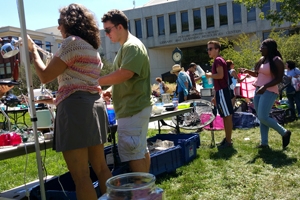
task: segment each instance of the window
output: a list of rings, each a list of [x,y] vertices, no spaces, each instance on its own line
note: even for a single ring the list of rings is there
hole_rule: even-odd
[[[182,32],[187,31],[189,31],[188,15],[188,12],[186,11],[184,12],[182,12],[181,15],[181,21],[182,25],[181,23],[182,27],[180,28],[182,28]]]
[[[206,8],[206,14],[207,28],[212,27],[214,27],[214,18],[213,7],[210,7]]]
[[[194,10],[193,13],[194,27],[195,30],[200,29],[201,29],[201,16],[200,9],[198,10]]]
[[[51,46],[52,48],[51,42],[46,42],[48,41],[45,42],[46,46],[46,52],[47,50],[50,54],[51,52]]]
[[[270,0],[268,0],[268,2],[264,4],[261,10],[264,14],[264,16],[268,15],[270,11]]]
[[[32,40],[36,43],[35,44],[42,48],[43,44],[41,40]]]
[[[147,33],[147,37],[153,37],[153,27],[152,18],[147,18],[146,21]]]
[[[130,21],[128,21],[128,29],[131,34],[131,30]]]
[[[136,37],[138,38],[142,38],[142,33],[141,20],[135,20]]]
[[[282,2],[276,2],[276,11],[279,12],[281,11],[281,8]]]
[[[263,40],[265,40],[265,39],[269,38],[270,32],[263,32]]]
[[[228,25],[228,21],[227,8],[226,4],[221,4],[223,5],[219,5],[219,15],[220,23],[221,27],[223,25]]]
[[[12,76],[11,67],[11,63],[9,62],[5,63],[1,63],[0,66],[0,78],[2,79],[6,78],[10,78]]]
[[[241,23],[241,5],[237,3],[233,3],[232,5],[233,11],[233,23]]]
[[[256,19],[256,9],[255,8],[251,8],[247,13],[247,19],[248,23],[250,21],[255,21]]]
[[[158,18],[158,34],[161,35],[165,35],[164,19],[164,18],[165,17],[161,16],[159,17]]]
[[[170,14],[169,17],[170,32],[171,33],[176,33],[177,32],[176,21],[176,15],[174,14]]]

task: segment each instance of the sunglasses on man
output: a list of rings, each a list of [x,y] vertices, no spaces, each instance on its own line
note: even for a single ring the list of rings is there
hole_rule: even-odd
[[[112,29],[113,28],[117,26],[115,24],[115,26],[108,28],[104,29],[105,33],[110,34],[110,33]]]
[[[211,49],[216,49],[212,47],[206,49],[207,52],[213,50]]]

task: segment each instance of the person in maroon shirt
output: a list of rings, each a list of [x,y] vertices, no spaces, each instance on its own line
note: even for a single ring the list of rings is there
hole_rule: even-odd
[[[189,75],[194,89],[196,89],[196,81],[200,80],[202,78],[200,77],[195,77],[195,71],[197,70],[197,66],[196,64],[192,62],[189,66],[189,67],[187,71],[188,76]]]
[[[228,82],[228,72],[227,65],[224,59],[219,55],[221,46],[219,42],[215,41],[209,41],[207,44],[207,50],[209,57],[214,59],[214,62],[212,66],[212,72],[205,73],[207,78],[213,78],[215,94],[212,101],[217,108],[220,115],[223,119],[225,132],[225,137],[221,143],[220,142],[218,148],[223,148],[232,147],[232,139],[231,141],[233,122],[232,124],[233,105],[232,107],[231,99]]]

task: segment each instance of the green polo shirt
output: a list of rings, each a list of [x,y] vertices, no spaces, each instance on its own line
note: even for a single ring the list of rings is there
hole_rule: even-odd
[[[122,45],[117,54],[114,61],[113,66],[116,69],[121,68],[129,70],[135,73],[134,74],[133,77],[126,81],[122,83],[113,86],[112,91],[114,96],[112,96],[117,119],[131,116],[136,114],[145,108],[151,105],[150,97],[151,95],[150,72],[150,65],[147,50],[141,41],[137,38],[130,34],[129,35],[128,40]]]

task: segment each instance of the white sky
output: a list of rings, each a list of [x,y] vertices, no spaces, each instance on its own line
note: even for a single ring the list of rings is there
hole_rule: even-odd
[[[94,13],[98,21],[100,28],[102,28],[101,18],[103,14],[112,9],[124,10],[133,8],[133,0],[69,0],[23,0],[24,8],[25,11],[26,27],[29,30],[34,30],[58,25],[57,24],[57,20],[59,17],[59,8],[68,5],[72,3],[77,3],[82,4]],[[0,20],[0,27],[7,26],[20,27],[19,17],[18,13],[17,4],[18,0],[0,0],[1,5]],[[135,7],[141,7],[151,0],[135,0]]]

